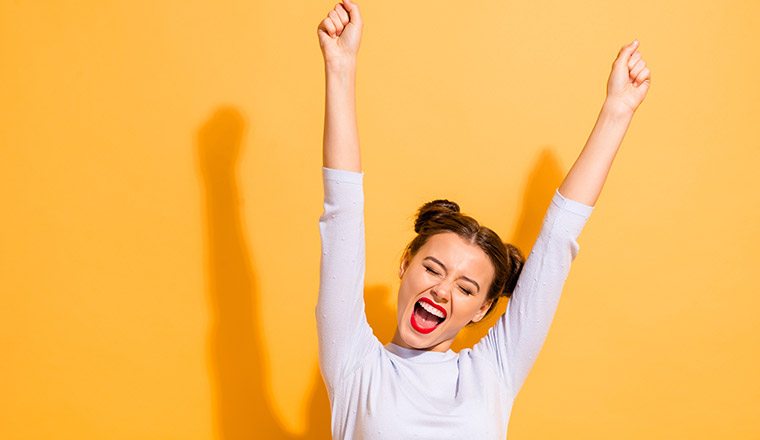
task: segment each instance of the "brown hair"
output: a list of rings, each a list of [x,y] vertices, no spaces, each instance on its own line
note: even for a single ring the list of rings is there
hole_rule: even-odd
[[[487,293],[486,301],[493,300],[492,304],[484,317],[490,314],[499,298],[503,296],[510,297],[515,287],[525,260],[519,249],[509,243],[504,243],[494,231],[478,223],[475,219],[460,212],[459,205],[452,201],[439,199],[429,202],[420,207],[416,216],[414,230],[418,235],[406,246],[405,253],[411,259],[427,241],[431,236],[445,232],[453,232],[469,242],[476,245],[484,251],[494,266],[494,278]]]

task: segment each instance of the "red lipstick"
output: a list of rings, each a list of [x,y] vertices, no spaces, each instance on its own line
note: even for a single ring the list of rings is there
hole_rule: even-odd
[[[447,313],[444,308],[436,304],[430,299],[424,297],[419,299],[415,305],[410,318],[411,326],[418,332],[424,334],[428,334],[437,328],[447,317]],[[434,319],[439,319],[438,323],[429,327],[423,327],[417,319],[418,313],[418,307],[420,308],[419,313],[425,314]],[[424,303],[429,306],[440,312],[443,318],[440,317],[426,310],[417,303]],[[429,319],[425,319],[424,322],[429,325]]]

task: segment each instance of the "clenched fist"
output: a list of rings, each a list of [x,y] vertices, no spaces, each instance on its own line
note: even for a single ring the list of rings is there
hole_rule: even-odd
[[[622,47],[613,65],[607,85],[607,101],[632,112],[636,110],[643,100],[649,90],[651,79],[651,73],[642,57],[641,53],[637,51],[638,45],[638,39]]]
[[[363,23],[358,5],[351,0],[343,0],[343,3],[336,4],[335,8],[329,12],[327,17],[318,25],[318,34],[320,46],[326,63],[347,60],[356,59],[360,45]]]

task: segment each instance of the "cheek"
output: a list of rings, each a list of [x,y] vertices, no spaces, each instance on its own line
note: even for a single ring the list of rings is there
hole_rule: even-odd
[[[422,289],[422,284],[419,279],[411,276],[406,276],[408,277],[403,278],[400,284],[399,289],[399,293],[398,297],[399,305],[405,307],[407,302],[412,300]]]
[[[403,315],[408,308],[408,305],[411,300],[412,295],[409,293],[411,292],[406,282],[402,282],[399,288],[397,299],[397,312],[399,323],[403,317]]]
[[[482,300],[479,298],[472,298],[468,297],[460,302],[458,312],[456,319],[463,326],[467,325],[475,316],[479,312],[482,305]]]
[[[424,280],[419,279],[411,276],[407,276],[401,281],[398,292],[397,301],[397,313],[399,324],[401,324],[406,313],[406,320],[408,320],[414,309],[414,300],[420,292],[424,290]]]

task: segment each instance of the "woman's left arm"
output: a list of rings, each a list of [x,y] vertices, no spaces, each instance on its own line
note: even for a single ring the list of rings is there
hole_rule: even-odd
[[[636,110],[643,100],[649,90],[651,79],[650,71],[637,48],[639,41],[635,41],[622,47],[613,65],[607,85],[607,95],[594,127],[582,151],[559,188],[560,194],[567,198],[593,207],[599,196],[616,154]]]
[[[543,221],[538,237],[521,271],[516,288],[509,300],[505,313],[483,339],[473,347],[473,354],[495,358],[499,371],[503,372],[512,398],[516,397],[536,359],[548,334],[570,267],[579,250],[578,238],[593,209],[615,156],[636,109],[643,100],[649,87],[650,73],[637,50],[638,41],[622,47],[613,65],[607,87],[607,97],[593,130],[579,157],[554,195]]]

